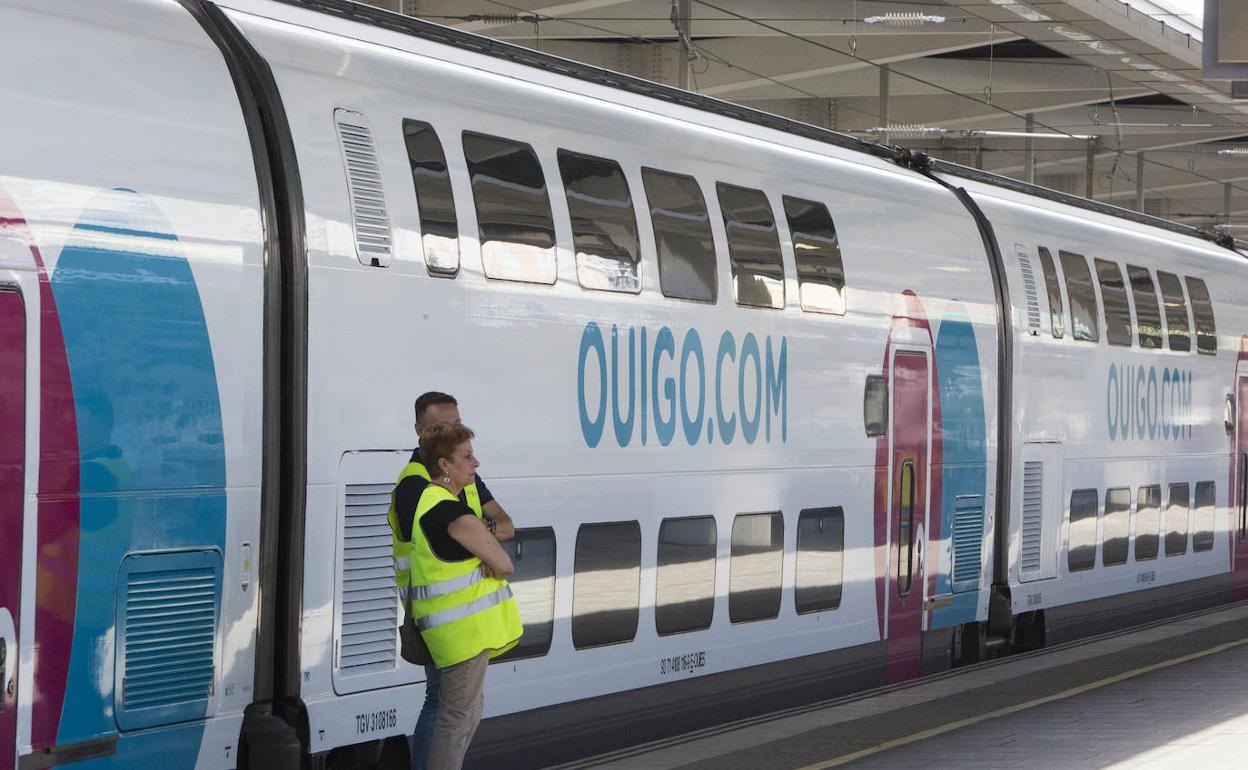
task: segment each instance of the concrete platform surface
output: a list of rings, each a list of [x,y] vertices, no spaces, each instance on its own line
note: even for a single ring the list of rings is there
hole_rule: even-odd
[[[1132,767],[1248,768],[1248,602],[1080,642],[1007,658],[853,696],[723,726],[562,766],[619,770],[813,770],[844,766],[856,768],[986,768],[1009,767],[1052,768]]]

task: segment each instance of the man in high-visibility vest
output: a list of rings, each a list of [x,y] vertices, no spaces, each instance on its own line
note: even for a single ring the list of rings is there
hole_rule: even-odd
[[[401,592],[405,592],[410,583],[410,565],[408,551],[411,539],[411,528],[421,496],[430,481],[430,472],[422,465],[419,445],[397,479],[389,513],[395,562],[395,578]],[[426,697],[410,742],[412,754],[411,770],[425,770],[438,709],[440,693],[440,673],[435,665],[426,665]],[[458,498],[469,506],[486,524],[500,542],[514,538],[515,529],[512,520],[478,475],[472,484],[466,486]],[[457,399],[446,393],[431,391],[423,394],[415,400],[415,430],[418,440],[425,431],[436,425],[461,423]]]

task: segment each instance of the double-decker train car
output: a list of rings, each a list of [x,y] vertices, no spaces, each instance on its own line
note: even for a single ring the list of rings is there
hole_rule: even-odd
[[[518,524],[511,552],[525,637],[487,672],[486,717],[469,763],[531,768],[1242,597],[1248,584],[1244,481],[1248,481],[1248,269],[1234,244],[1155,220],[340,0],[115,0],[109,4],[0,0],[0,532],[0,770],[70,765],[87,768],[402,767],[424,692],[424,671],[400,659],[387,508],[394,481],[414,447],[412,400],[426,389],[456,394],[490,487]]]

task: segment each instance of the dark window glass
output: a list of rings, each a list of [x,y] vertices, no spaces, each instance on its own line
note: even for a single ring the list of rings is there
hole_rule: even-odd
[[[1162,334],[1160,312],[1156,290],[1150,272],[1145,268],[1129,265],[1127,267],[1128,279],[1131,285],[1136,317],[1138,338],[1140,347],[1146,349],[1158,349],[1162,347]]]
[[[799,517],[797,535],[796,574],[795,596],[797,613],[801,614],[838,608],[841,602],[843,578],[844,524],[843,508],[835,507],[802,510]]]
[[[1174,274],[1158,271],[1157,275],[1163,298],[1167,329],[1167,337],[1169,348],[1175,351],[1190,351],[1191,347],[1187,306],[1180,281]]]
[[[1102,566],[1118,565],[1126,563],[1129,549],[1131,492],[1130,488],[1117,488],[1107,490],[1103,523],[1102,548]]]
[[[1105,314],[1105,332],[1107,341],[1112,345],[1129,347],[1132,343],[1132,325],[1125,284],[1119,266],[1110,260],[1094,259],[1100,285]]]
[[[508,581],[516,599],[524,630],[519,645],[491,662],[542,656],[549,652],[553,635],[556,551],[555,535],[552,527],[517,529],[514,538],[501,544],[513,561],[515,571]]]
[[[1196,329],[1198,354],[1217,355],[1217,342],[1216,327],[1211,300],[1205,281],[1187,276],[1186,282],[1192,306]]]
[[[1059,281],[1057,277],[1054,263],[1050,253],[1046,247],[1039,247],[1039,255],[1045,282],[1050,312],[1051,324],[1051,333],[1054,338],[1063,338],[1065,329],[1064,318],[1064,309]]]
[[[485,275],[491,278],[553,284],[556,276],[555,237],[549,199],[541,165],[532,147],[527,144],[465,131],[463,138],[464,150],[472,185],[480,235],[480,247]]]
[[[900,475],[898,495],[897,578],[897,589],[900,596],[909,595],[912,583],[914,542],[914,498],[915,492],[914,463],[904,462]]]
[[[1240,459],[1238,484],[1239,488],[1239,516],[1238,539],[1242,544],[1248,536],[1248,452],[1241,452]]]
[[[1169,499],[1167,503],[1165,521],[1166,525],[1165,548],[1166,556],[1182,555],[1187,551],[1189,524],[1189,513],[1190,491],[1187,483],[1169,485]]]
[[[1135,547],[1135,560],[1140,561],[1155,559],[1158,555],[1161,505],[1161,486],[1153,485],[1139,488],[1137,496]]]
[[[578,532],[575,550],[572,620],[573,643],[577,649],[630,641],[635,637],[638,619],[641,543],[640,527],[636,521],[581,525]]]
[[[717,183],[717,192],[729,249],[735,299],[739,305],[760,307],[783,308],[785,301],[784,278],[778,234],[774,214],[764,192],[722,183]]]
[[[867,437],[878,437],[886,434],[888,418],[888,398],[887,385],[883,375],[867,375],[864,390],[864,424]]]
[[[432,127],[427,123],[411,120],[403,120],[403,127],[408,157],[417,199],[423,251],[427,269],[433,275],[452,276],[457,272],[460,260],[458,234],[458,225],[448,167],[441,143]]]
[[[1068,546],[1068,568],[1070,572],[1091,570],[1095,564],[1096,551],[1097,517],[1099,502],[1098,492],[1094,489],[1082,489],[1071,492]]]
[[[1090,341],[1094,342],[1099,340],[1099,329],[1097,303],[1091,276],[1086,259],[1080,255],[1060,250],[1059,255],[1066,281],[1067,291],[1071,307],[1072,323],[1072,337],[1077,340]]]
[[[618,163],[611,160],[559,150],[558,161],[567,199],[576,256],[579,281],[584,288],[626,292],[640,292],[639,266],[640,256],[637,224],[628,183]]]
[[[716,260],[713,238],[704,197],[697,181],[691,177],[643,167],[643,183],[650,211],[659,263],[660,283],[663,294],[668,297],[713,302],[717,297]]]
[[[826,207],[820,203],[784,196],[783,204],[790,231],[796,262],[801,304],[803,311],[839,314],[843,315],[846,311],[845,278],[840,247],[834,223]]]
[[[716,521],[711,517],[665,519],[660,526],[657,560],[657,593],[655,611],[656,627],[658,635],[664,635],[709,628],[713,617],[715,589],[717,534]]]
[[[781,599],[784,524],[781,513],[740,514],[734,518],[731,538],[729,614],[732,623],[774,618],[778,615]]]
[[[1207,551],[1212,550],[1214,542],[1214,532],[1216,508],[1216,486],[1214,481],[1203,481],[1197,483],[1194,491],[1193,530],[1192,541],[1193,551]]]

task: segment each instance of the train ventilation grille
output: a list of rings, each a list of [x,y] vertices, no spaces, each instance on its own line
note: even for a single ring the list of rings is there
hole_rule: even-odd
[[[391,261],[391,233],[378,158],[369,124],[363,114],[337,108],[335,117],[345,168],[351,203],[353,225],[358,259],[364,266],[387,267]]]
[[[1038,289],[1029,253],[1026,247],[1021,244],[1016,244],[1016,253],[1022,269],[1022,279],[1025,295],[1029,334],[1034,335],[1040,335],[1041,318],[1038,295]]]
[[[352,676],[394,670],[398,664],[398,626],[400,605],[395,581],[391,533],[387,517],[393,484],[347,484],[346,488],[342,538],[342,601],[338,661],[339,675]]]
[[[1043,461],[1029,461],[1024,463],[1020,569],[1021,573],[1038,572],[1042,565],[1043,501]]]
[[[982,546],[984,526],[984,499],[982,495],[963,495],[955,498],[955,506],[953,526],[953,555],[952,588],[954,592],[972,591],[978,589],[982,555]]]
[[[120,729],[129,730],[203,718],[214,690],[217,628],[221,587],[221,560],[216,551],[187,551],[183,552],[132,555],[124,559],[118,584],[118,637],[116,669],[119,682],[115,694],[116,718]]]

